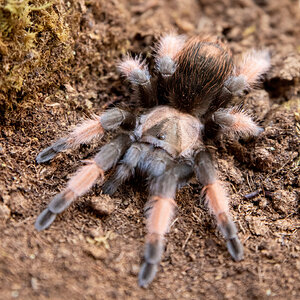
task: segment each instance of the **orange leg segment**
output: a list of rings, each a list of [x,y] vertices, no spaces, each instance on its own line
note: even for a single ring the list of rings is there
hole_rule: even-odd
[[[65,190],[54,197],[47,207],[38,217],[35,224],[36,229],[40,231],[50,226],[55,219],[57,214],[63,212],[75,200],[80,196],[88,192],[100,176],[103,182],[104,177],[104,173],[115,165],[126,150],[131,142],[130,137],[125,134],[121,134],[108,144],[102,147],[98,154],[90,161],[88,161],[88,165],[82,167],[69,181]]]
[[[234,260],[238,261],[243,258],[243,248],[241,244],[237,235],[237,231],[236,227],[231,218],[229,212],[228,197],[227,197],[224,189],[217,179],[216,173],[214,168],[210,154],[206,151],[199,151],[195,159],[195,172],[199,181],[204,185],[203,191],[206,195],[207,204],[210,210],[215,217],[221,232],[225,238],[228,250]]]

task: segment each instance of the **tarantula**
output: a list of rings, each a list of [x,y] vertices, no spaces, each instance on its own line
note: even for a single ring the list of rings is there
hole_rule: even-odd
[[[48,228],[59,213],[66,209],[76,198],[86,193],[95,183],[98,178],[103,182],[105,172],[114,167],[114,172],[102,187],[104,193],[112,195],[121,184],[138,172],[145,176],[149,185],[149,199],[145,207],[145,213],[147,220],[147,232],[144,254],[144,260],[139,273],[139,286],[146,287],[154,278],[164,250],[164,236],[168,229],[176,206],[175,197],[177,189],[184,185],[195,175],[203,189],[209,209],[215,217],[219,228],[226,241],[228,250],[234,260],[239,262],[243,257],[243,248],[237,234],[237,229],[229,214],[228,197],[217,176],[212,158],[205,144],[207,140],[218,139],[221,134],[243,136],[258,135],[262,130],[245,111],[238,107],[228,107],[234,95],[240,97],[258,82],[259,78],[270,68],[270,58],[267,51],[257,51],[253,50],[246,54],[238,64],[234,64],[232,56],[226,45],[217,38],[212,37],[202,38],[198,36],[185,40],[185,37],[169,34],[162,37],[156,47],[155,61],[156,67],[155,76],[151,77],[146,63],[139,57],[126,56],[118,65],[119,70],[130,82],[141,107],[145,108],[145,113],[139,116],[118,108],[110,109],[77,126],[68,136],[60,139],[38,154],[36,161],[42,163],[51,160],[57,153],[80,144],[90,142],[93,138],[103,136],[105,132],[118,129],[122,130],[112,141],[102,147],[96,156],[80,169],[69,181],[65,190],[55,196],[48,206],[37,218],[35,226],[38,231]]]

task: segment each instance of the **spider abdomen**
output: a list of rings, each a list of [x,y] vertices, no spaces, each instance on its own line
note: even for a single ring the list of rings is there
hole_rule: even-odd
[[[196,37],[187,41],[184,48],[178,54],[176,58],[177,67],[175,72],[169,82],[170,100],[174,107],[184,112],[195,112],[199,115],[203,115],[211,105],[217,98],[225,81],[233,73],[233,61],[230,53],[226,48],[224,44],[217,39],[211,38],[201,39]]]

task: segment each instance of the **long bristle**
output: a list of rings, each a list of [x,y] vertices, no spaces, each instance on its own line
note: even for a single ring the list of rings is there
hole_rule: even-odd
[[[172,34],[167,34],[161,38],[157,46],[156,55],[157,59],[165,56],[171,57],[170,58],[174,59],[178,52],[182,49],[185,42],[185,37]]]
[[[158,197],[159,196],[154,196],[152,197],[151,197],[148,203],[149,209],[147,221],[148,232],[151,234],[156,233],[154,234],[158,234],[162,236],[168,231],[171,219],[172,219],[176,205],[175,201],[173,199]]]
[[[202,191],[206,193],[206,198],[207,204],[211,212],[215,215],[217,219],[220,214],[224,212],[227,213],[228,211],[228,198],[226,194],[225,190],[222,186],[217,180],[216,182],[205,186]]]
[[[246,78],[248,83],[253,86],[253,85],[257,84],[260,79],[262,75],[268,71],[271,65],[270,59],[270,55],[269,51],[265,50],[257,51],[259,50],[252,50],[244,55],[242,58],[242,62],[240,64],[239,68],[238,73],[244,75]]]
[[[94,163],[91,163],[91,164],[84,166],[78,170],[78,171],[70,180],[67,187],[67,190],[70,190],[75,193],[77,197],[81,196],[82,195],[88,191],[94,184],[97,178],[101,175],[103,176],[103,172],[101,168]]]
[[[74,129],[67,141],[68,144],[72,146],[80,144],[84,142],[84,143],[88,143],[89,142],[94,138],[103,134],[104,132],[100,122],[99,117],[95,116],[94,115],[93,119],[89,119],[84,121],[78,126]]]
[[[142,69],[146,69],[146,67],[145,63],[142,59],[141,57],[137,56],[134,58],[133,58],[129,55],[128,55],[123,58],[123,59],[117,66],[119,71],[124,75],[128,77],[129,77],[132,72],[137,69],[144,70]]]
[[[228,114],[233,122],[228,126],[222,126],[222,124],[220,124],[222,128],[222,132],[225,134],[236,136],[246,137],[251,136],[257,136],[262,130],[253,120],[249,114],[243,110],[240,109],[236,107],[232,107],[234,108],[220,110],[215,114]]]

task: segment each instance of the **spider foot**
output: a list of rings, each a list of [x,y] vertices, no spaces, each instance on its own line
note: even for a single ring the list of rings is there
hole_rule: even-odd
[[[243,259],[243,247],[238,237],[237,236],[228,240],[227,241],[226,246],[227,244],[227,248],[230,254],[235,261],[239,261]]]
[[[75,197],[74,193],[69,190],[67,190],[55,196],[49,204],[47,208],[39,215],[35,223],[35,228],[39,231],[43,230],[49,227],[55,219],[57,214],[61,213],[63,211],[71,204]]]
[[[239,261],[243,259],[243,247],[237,235],[237,229],[234,223],[225,213],[221,213],[219,217],[220,223],[219,222],[220,230],[226,240],[226,242],[227,248],[230,254],[235,261]]]
[[[113,182],[109,181],[109,180],[105,182],[102,187],[102,192],[105,194],[107,194],[111,196],[117,191],[118,187],[117,185],[113,184]]]
[[[158,265],[161,260],[161,259],[163,252],[164,247],[163,245],[163,241],[161,237],[154,234],[148,236],[148,239],[151,239],[146,244],[144,256],[145,261],[142,265],[139,274],[139,285],[142,287],[147,287],[153,280],[156,274],[158,267]]]
[[[53,213],[58,214],[62,212],[67,208],[69,207],[72,202],[76,197],[74,193],[70,190],[67,190],[63,192],[56,195],[49,204],[48,207],[49,211],[50,211]]]
[[[35,228],[39,231],[41,231],[49,227],[55,219],[56,218],[56,214],[52,212],[51,212],[47,207],[38,217],[35,223]]]
[[[161,38],[157,46],[156,53],[156,57],[155,59],[156,63],[156,67],[164,79],[165,78],[172,76],[176,70],[176,65],[175,58],[182,49],[185,42],[185,40],[184,36],[179,36],[171,34],[167,34]]]
[[[157,264],[153,264],[146,262],[144,262],[141,267],[138,278],[139,286],[142,287],[146,288],[153,280],[154,279],[158,268]]]
[[[46,162],[50,160],[56,156],[56,154],[66,149],[66,139],[62,138],[56,142],[39,153],[36,158],[36,161],[38,164]]]

